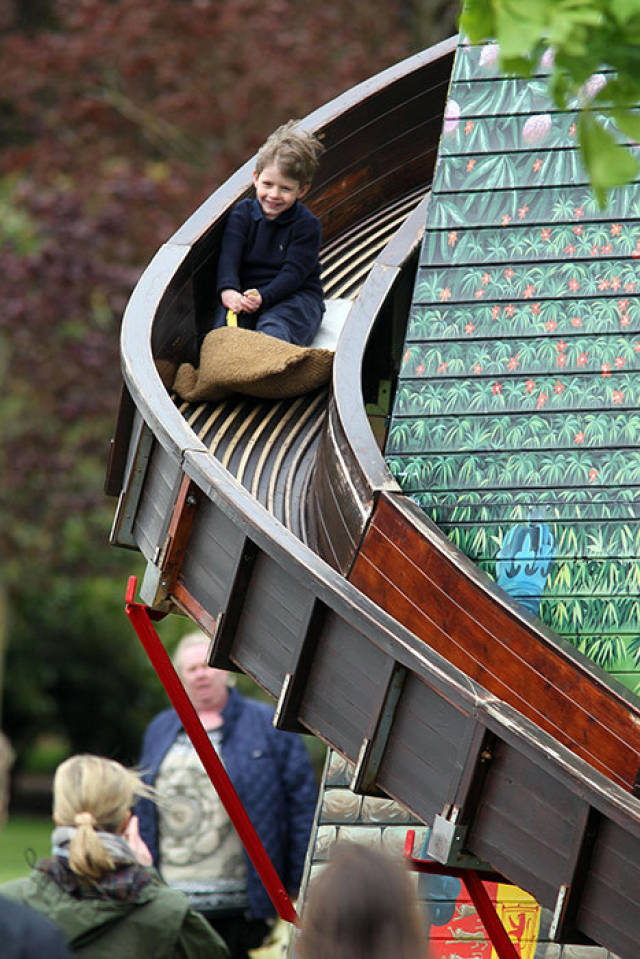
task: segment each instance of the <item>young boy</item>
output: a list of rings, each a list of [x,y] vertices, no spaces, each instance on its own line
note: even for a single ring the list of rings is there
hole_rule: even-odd
[[[217,294],[221,305],[216,312],[213,329],[226,324],[228,310],[236,314],[238,326],[256,330],[298,345],[306,346],[311,343],[321,323],[324,307],[318,256],[320,246],[321,228],[318,219],[300,202],[307,194],[323,148],[314,135],[296,128],[296,121],[290,121],[274,131],[259,151],[253,176],[256,196],[239,201],[229,214],[222,239],[217,276]]]

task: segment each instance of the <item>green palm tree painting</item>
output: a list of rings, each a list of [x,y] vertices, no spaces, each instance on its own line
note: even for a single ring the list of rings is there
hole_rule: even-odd
[[[528,80],[500,77],[495,44],[475,47],[460,45],[456,59],[385,453],[388,466],[400,485],[459,548],[524,605],[587,656],[640,695],[640,223],[640,182],[612,192],[607,208],[600,210],[592,194],[576,148],[575,112],[560,112],[546,99],[543,62],[538,75]],[[514,557],[535,557],[525,577]],[[604,72],[589,79],[594,91],[607,81]]]

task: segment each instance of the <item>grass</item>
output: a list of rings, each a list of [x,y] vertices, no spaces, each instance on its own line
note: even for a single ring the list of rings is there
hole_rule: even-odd
[[[31,863],[50,854],[50,839],[53,826],[51,818],[16,814],[11,816],[0,832],[0,883],[26,876],[29,872]]]

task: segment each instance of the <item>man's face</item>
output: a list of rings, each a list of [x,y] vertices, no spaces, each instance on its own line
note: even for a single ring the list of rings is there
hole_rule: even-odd
[[[228,697],[227,678],[226,671],[210,667],[205,663],[209,644],[205,641],[200,644],[188,647],[182,651],[179,660],[179,673],[183,682],[185,689],[197,711],[206,709],[217,710],[223,708]]]

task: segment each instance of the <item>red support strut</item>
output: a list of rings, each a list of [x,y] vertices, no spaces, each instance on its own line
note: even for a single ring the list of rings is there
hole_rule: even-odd
[[[236,830],[251,861],[256,869],[279,916],[286,921],[296,925],[298,918],[295,908],[238,796],[236,791],[191,702],[151,621],[147,607],[135,601],[137,578],[131,575],[127,583],[125,610],[193,745]]]
[[[483,884],[483,879],[508,883],[507,879],[496,873],[482,873],[482,879],[480,873],[474,869],[451,867],[429,860],[417,859],[413,857],[413,848],[416,830],[408,830],[405,842],[404,855],[413,870],[423,873],[457,877],[465,884],[471,899],[484,926],[490,941],[499,959],[520,959],[519,954],[507,933]]]

